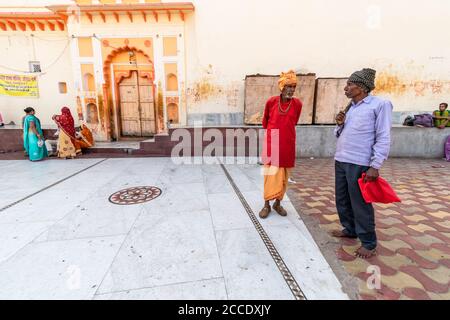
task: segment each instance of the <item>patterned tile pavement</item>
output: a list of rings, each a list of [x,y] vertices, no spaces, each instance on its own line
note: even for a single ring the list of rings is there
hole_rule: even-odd
[[[330,240],[324,243],[318,243],[323,250],[329,243],[333,243],[334,259],[352,276],[358,279],[359,299],[450,299],[450,163],[437,159],[389,159],[379,173],[393,186],[403,203],[391,204],[376,204],[376,229],[379,242],[377,256],[366,260],[354,257],[353,253],[359,246],[359,241],[351,239],[335,239],[326,234],[331,230],[340,228],[334,201],[334,159],[299,159],[291,177],[296,183],[290,184],[288,194],[291,200],[304,220],[311,221],[320,226],[319,232]],[[382,273],[380,277],[373,276],[378,269]],[[309,229],[311,224],[307,223]]]

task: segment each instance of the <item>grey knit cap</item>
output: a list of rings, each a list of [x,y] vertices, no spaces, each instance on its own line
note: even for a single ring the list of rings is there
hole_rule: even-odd
[[[371,91],[375,89],[375,81],[376,71],[372,69],[368,68],[364,68],[364,69],[355,72],[349,77],[348,81],[356,84],[364,88],[365,89],[370,92]]]

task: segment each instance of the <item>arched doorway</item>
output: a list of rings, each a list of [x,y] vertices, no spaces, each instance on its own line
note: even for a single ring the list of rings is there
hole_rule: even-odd
[[[132,47],[123,47],[115,50],[110,53],[107,58],[104,65],[104,71],[107,91],[111,96],[113,103],[108,103],[109,114],[111,115],[111,136],[119,139],[122,137],[144,137],[156,135],[158,129],[156,124],[157,114],[155,108],[155,97],[154,72],[153,63],[148,56],[142,50]]]

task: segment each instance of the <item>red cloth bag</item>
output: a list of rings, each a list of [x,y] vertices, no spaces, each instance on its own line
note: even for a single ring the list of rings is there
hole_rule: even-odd
[[[401,201],[387,181],[379,177],[374,181],[368,181],[365,183],[363,182],[366,175],[364,172],[361,177],[357,180],[363,197],[366,203],[383,203],[387,204],[388,203],[401,202]]]

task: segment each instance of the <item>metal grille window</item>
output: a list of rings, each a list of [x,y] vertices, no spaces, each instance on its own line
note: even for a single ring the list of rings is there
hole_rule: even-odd
[[[30,61],[29,64],[29,71],[32,73],[40,73],[41,71],[41,66],[39,61]]]

